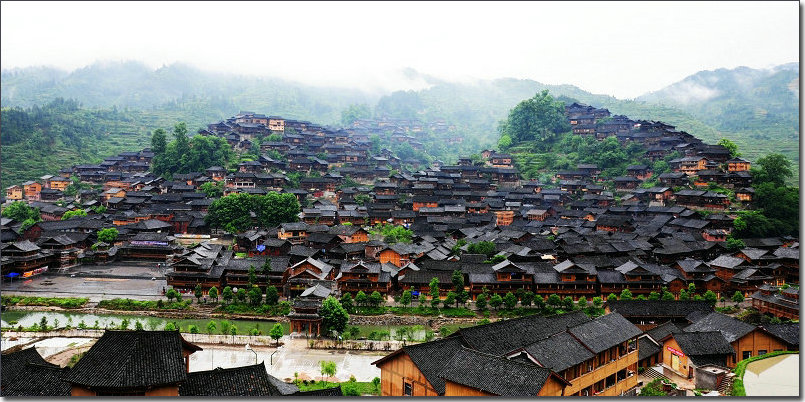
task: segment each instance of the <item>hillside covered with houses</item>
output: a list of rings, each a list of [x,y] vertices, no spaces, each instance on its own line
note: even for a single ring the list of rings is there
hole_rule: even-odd
[[[433,277],[446,286],[454,270],[462,273],[469,300],[483,293],[531,292],[547,297],[593,298],[628,290],[637,297],[670,291],[676,298],[693,284],[696,297],[712,290],[719,298],[738,292],[750,297],[762,287],[799,283],[798,238],[785,235],[738,239],[735,227],[741,211],[756,206],[750,163],[723,145],[711,145],[659,121],[633,121],[625,116],[610,116],[610,111],[576,103],[563,107],[562,115],[571,135],[601,143],[616,141],[621,147],[643,150],[638,159],[649,163],[628,165],[615,177],[610,167],[585,162],[556,172],[545,181],[523,179],[516,155],[489,149],[450,165],[437,161],[427,165],[379,146],[381,141],[404,143],[417,150],[415,137],[405,134],[422,128],[400,120],[356,120],[351,126],[335,129],[308,122],[247,112],[210,124],[195,137],[215,138],[235,152],[221,160],[226,166],[203,166],[195,171],[157,176],[150,171],[156,154],[152,148],[122,153],[95,165],[76,165],[5,190],[5,206],[23,202],[36,218],[16,219],[4,211],[2,278],[63,270],[81,263],[137,258],[168,264],[168,285],[183,292],[244,285],[250,267],[264,267],[257,279],[258,287],[277,286],[287,298],[317,284],[340,294],[361,291],[397,295],[406,290],[426,292]],[[255,211],[247,211],[253,220],[232,234],[210,223],[210,207],[233,195],[264,196],[272,191],[292,195],[300,207],[289,218],[270,227],[259,226]],[[398,226],[410,234],[403,240],[384,235],[383,226]],[[99,241],[98,231],[113,227],[118,235],[109,242]],[[450,131],[443,122],[433,122],[433,130]],[[483,254],[473,253],[479,244],[490,244]]]

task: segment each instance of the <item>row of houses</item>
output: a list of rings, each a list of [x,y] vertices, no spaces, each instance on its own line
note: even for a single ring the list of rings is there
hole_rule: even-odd
[[[775,351],[799,350],[799,327],[797,323],[756,326],[716,312],[707,301],[617,301],[607,303],[607,314],[591,319],[581,311],[545,317],[534,315],[461,329],[446,338],[404,347],[374,362],[381,371],[382,396],[619,396],[636,394],[638,368],[658,365],[694,382],[699,389],[718,389],[727,372],[741,360]]]

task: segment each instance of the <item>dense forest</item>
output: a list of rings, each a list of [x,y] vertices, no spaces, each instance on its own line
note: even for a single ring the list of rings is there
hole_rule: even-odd
[[[207,117],[176,111],[154,111],[107,109],[89,109],[81,107],[79,102],[59,98],[44,105],[27,108],[3,108],[0,114],[0,124],[2,128],[2,179],[2,187],[35,179],[46,174],[55,174],[60,169],[77,164],[99,163],[106,157],[127,151],[137,151],[149,145],[152,130],[163,127],[169,128],[178,120],[187,121],[192,130],[196,129],[215,119],[224,116]]]

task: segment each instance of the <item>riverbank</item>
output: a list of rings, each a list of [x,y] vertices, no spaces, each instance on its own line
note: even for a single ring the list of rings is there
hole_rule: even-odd
[[[289,323],[287,316],[270,316],[224,313],[211,310],[181,310],[177,311],[171,310],[117,310],[107,309],[91,306],[76,308],[65,308],[54,306],[8,306],[6,312],[54,312],[66,314],[83,314],[112,316],[116,315],[123,316],[149,317],[167,319],[194,320],[229,320],[274,322]],[[411,326],[420,325],[436,331],[443,326],[468,325],[475,325],[484,318],[477,317],[444,317],[432,316],[398,315],[388,313],[379,315],[350,315],[348,325],[353,326]]]

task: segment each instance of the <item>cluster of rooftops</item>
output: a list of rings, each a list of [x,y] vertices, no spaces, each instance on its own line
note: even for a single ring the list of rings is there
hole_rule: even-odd
[[[675,172],[660,175],[661,186],[645,189],[636,185],[653,174],[648,166],[630,166],[626,178],[616,178],[614,192],[605,189],[598,165],[580,164],[575,171],[558,171],[555,184],[522,180],[510,155],[491,150],[483,150],[481,162],[461,157],[456,165],[437,164],[413,171],[387,150],[371,156],[365,135],[370,126],[378,130],[411,130],[411,122],[357,122],[353,127],[336,130],[305,122],[247,112],[208,126],[203,135],[239,134],[241,140],[267,134],[282,134],[280,143],[262,143],[287,155],[286,161],[264,159],[239,165],[235,173],[213,165],[204,172],[174,175],[170,181],[130,169],[134,166],[150,166],[151,150],[123,153],[99,165],[78,165],[22,187],[22,198],[40,210],[44,221],[22,231],[20,222],[3,219],[2,238],[11,255],[3,260],[3,274],[36,269],[36,263],[21,263],[31,245],[14,242],[30,241],[34,247],[59,249],[55,265],[76,263],[84,259],[151,258],[175,262],[193,251],[175,245],[173,236],[225,236],[203,220],[213,200],[198,189],[204,182],[224,182],[224,195],[241,192],[261,194],[271,191],[292,192],[304,206],[297,222],[274,228],[256,228],[236,236],[236,250],[257,259],[272,256],[272,269],[284,272],[304,261],[331,269],[316,273],[316,280],[334,281],[354,263],[362,260],[375,277],[366,280],[369,287],[392,292],[455,269],[465,272],[467,283],[509,291],[514,286],[575,296],[606,293],[633,285],[641,292],[649,293],[666,286],[679,290],[694,281],[699,289],[752,293],[759,284],[798,280],[797,239],[747,239],[747,252],[726,250],[724,243],[733,226],[727,197],[713,191],[671,188],[681,184],[697,187],[687,179],[717,163],[719,169],[728,166],[725,174],[746,173],[748,166],[726,158],[723,147],[706,145],[695,137],[658,122],[632,121],[589,106],[574,104],[567,107],[567,117],[574,127],[589,115],[601,126],[619,125],[618,131],[660,133],[660,138],[678,138],[681,142],[671,147],[696,160],[703,170],[692,170],[680,162]],[[226,285],[226,269],[236,273],[243,265],[238,258],[208,259],[197,270],[207,277],[205,287]],[[41,191],[59,188],[74,175],[87,182],[104,185],[104,191],[83,190],[63,206],[56,205]],[[414,233],[412,244],[388,244],[376,237],[369,238],[370,226],[387,223],[404,226]],[[485,258],[466,254],[467,246],[455,247],[460,239],[468,243],[495,242],[495,253],[505,259],[505,265],[483,264]],[[96,230],[113,226],[121,233],[116,244],[92,248]],[[358,161],[314,160],[318,150],[334,156],[344,149],[360,153]],[[288,171],[312,172],[323,167],[322,176],[302,178],[298,189],[288,189]],[[67,210],[105,206],[106,212],[60,221]],[[751,190],[744,199],[738,189],[738,199],[751,203]],[[355,186],[344,186],[347,177],[359,183]],[[639,137],[629,139],[650,145]],[[762,251],[762,258],[749,257]],[[286,285],[289,274],[278,285]]]

